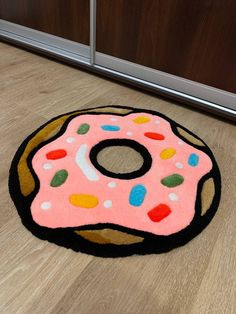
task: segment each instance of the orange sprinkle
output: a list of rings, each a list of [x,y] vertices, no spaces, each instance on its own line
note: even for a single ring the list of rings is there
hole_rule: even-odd
[[[51,151],[46,154],[47,159],[54,160],[58,159],[63,158],[67,155],[67,152],[63,149],[59,149]]]
[[[151,210],[148,213],[149,218],[154,222],[159,222],[169,215],[171,212],[171,210],[169,206],[165,204],[159,204],[159,205],[155,207]]]
[[[164,140],[165,138],[165,136],[161,134],[153,132],[148,132],[144,133],[145,136],[151,139],[158,140]]]

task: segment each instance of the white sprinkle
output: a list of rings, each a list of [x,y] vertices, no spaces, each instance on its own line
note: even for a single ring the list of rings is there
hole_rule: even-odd
[[[71,143],[75,141],[75,138],[73,137],[68,137],[66,140],[67,143]]]
[[[182,169],[183,168],[183,164],[179,162],[176,162],[175,166],[179,169]]]
[[[129,131],[130,132],[125,133],[129,136],[132,136],[133,134],[133,133]]]
[[[110,200],[105,200],[103,204],[105,208],[111,208],[112,206],[112,201]]]
[[[160,120],[155,120],[156,125],[157,124],[160,124]]]
[[[43,202],[41,205],[41,209],[45,210],[49,210],[47,209],[51,208],[51,203],[49,202]]]
[[[117,121],[117,118],[112,118],[109,120],[113,121]]]
[[[174,193],[170,193],[168,196],[171,201],[178,201],[178,196]]]
[[[44,163],[43,165],[43,169],[46,170],[52,169],[52,165],[49,163]]]
[[[108,187],[113,188],[115,188],[117,184],[115,183],[117,182],[112,181],[108,183]]]
[[[179,145],[183,145],[185,143],[181,140],[179,140],[178,143]]]
[[[82,144],[78,150],[75,158],[76,163],[82,171],[88,180],[93,181],[98,181],[99,179],[99,177],[97,173],[91,165],[87,162],[86,157],[87,152],[88,148],[87,144]]]

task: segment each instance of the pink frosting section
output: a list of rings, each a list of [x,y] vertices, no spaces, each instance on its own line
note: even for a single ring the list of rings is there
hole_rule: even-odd
[[[144,113],[134,113],[124,116],[105,114],[98,115],[86,114],[73,118],[66,129],[65,133],[52,142],[39,149],[33,158],[32,162],[33,168],[40,181],[40,188],[31,205],[31,210],[34,221],[39,225],[51,228],[64,227],[77,227],[90,224],[105,223],[111,223],[138,230],[150,232],[159,235],[167,235],[178,232],[190,224],[194,216],[197,185],[202,176],[209,172],[212,167],[212,163],[208,155],[183,141],[173,133],[169,122],[155,115]],[[132,139],[145,146],[152,156],[152,167],[146,174],[138,178],[127,180],[123,180],[107,177],[94,168],[89,158],[90,149],[99,142],[106,139],[116,139],[125,138]],[[95,172],[100,179],[97,181],[90,181],[78,166],[75,160],[77,152],[83,143],[87,145],[86,158],[88,164]],[[97,206],[90,208],[77,207],[68,202],[71,194],[87,194],[96,196],[99,201]],[[141,206],[133,206],[129,204],[130,191],[137,184],[145,185],[147,192],[145,198]],[[167,204],[172,212],[159,222],[152,221],[147,213],[159,204]],[[162,185],[161,180],[165,177],[175,173],[184,176],[184,181],[181,185],[171,188]],[[64,168],[68,171],[68,177],[64,184],[58,187],[51,187],[50,183],[55,173]],[[67,153],[66,157],[55,160],[47,160],[46,153],[59,149],[64,149]],[[173,148],[177,151],[174,156],[168,159],[160,159],[160,152],[167,148]],[[165,136],[165,140],[155,140],[145,137],[144,132],[155,132]],[[195,167],[191,167],[188,163],[188,156],[194,153],[199,156],[199,164]],[[78,127],[85,122],[91,127],[85,135],[77,134]],[[105,131],[100,127],[103,125],[112,125],[121,127],[119,131]],[[133,119],[141,116],[149,117],[150,121],[142,124],[134,123]],[[116,187],[109,187],[109,182],[115,182]]]

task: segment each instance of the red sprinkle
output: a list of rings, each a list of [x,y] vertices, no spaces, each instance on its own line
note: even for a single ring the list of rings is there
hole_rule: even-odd
[[[159,204],[159,205],[155,207],[151,210],[148,213],[149,218],[153,221],[155,222],[159,222],[166,217],[171,213],[171,210],[169,206],[165,204]]]
[[[57,159],[64,158],[67,154],[67,152],[63,149],[59,149],[51,151],[46,154],[47,159],[55,160]]]
[[[152,132],[146,132],[144,135],[149,138],[151,139],[158,140],[163,140],[165,139],[164,135],[158,133]]]

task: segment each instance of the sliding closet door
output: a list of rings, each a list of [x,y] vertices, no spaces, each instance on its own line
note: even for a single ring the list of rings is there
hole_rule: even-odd
[[[89,45],[89,0],[0,0],[0,19],[25,26],[29,28],[54,35],[80,43],[87,45]]]
[[[236,81],[235,77],[236,67],[236,0],[198,0],[144,0],[97,0],[97,33],[96,48],[97,52],[125,60],[180,77],[230,92],[236,93]]]

